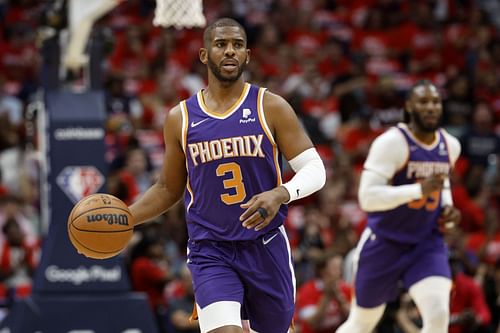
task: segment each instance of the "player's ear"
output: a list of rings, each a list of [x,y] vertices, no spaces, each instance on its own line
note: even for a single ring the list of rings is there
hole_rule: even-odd
[[[412,111],[411,104],[409,100],[408,99],[405,103],[405,108],[406,112],[411,113]]]
[[[199,58],[202,63],[206,65],[208,62],[208,53],[207,49],[203,48],[200,48],[199,53]]]
[[[250,49],[247,49],[247,53],[246,62],[247,65],[250,61],[250,53],[251,53]]]

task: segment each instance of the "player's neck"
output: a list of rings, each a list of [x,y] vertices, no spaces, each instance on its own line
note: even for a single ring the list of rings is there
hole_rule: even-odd
[[[245,81],[241,78],[236,81],[231,83],[227,83],[214,79],[209,81],[207,88],[203,90],[203,97],[206,103],[212,110],[223,109],[230,107],[241,95],[243,91],[245,85]]]
[[[413,135],[414,136],[421,142],[425,144],[431,144],[435,141],[436,135],[436,131],[426,131],[419,128],[415,124],[411,124],[408,126]]]

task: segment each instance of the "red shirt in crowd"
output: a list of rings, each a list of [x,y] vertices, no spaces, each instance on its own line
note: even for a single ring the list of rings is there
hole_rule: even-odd
[[[167,304],[164,295],[165,272],[149,258],[145,257],[138,257],[133,263],[131,269],[131,280],[134,290],[141,291],[146,293],[151,306],[153,308]]]
[[[480,324],[482,326],[488,325],[491,320],[491,314],[486,303],[484,293],[478,284],[470,277],[462,273],[458,273],[453,280],[453,285],[450,300],[450,324],[449,333],[467,333],[467,327],[463,324],[453,324],[454,318],[464,311],[467,310],[472,310],[477,320]]]
[[[461,217],[460,226],[463,231],[468,232],[473,232],[482,230],[483,228],[485,217],[485,213],[483,209],[471,198],[463,184],[455,184],[452,190],[453,197],[455,205],[459,209],[461,213]]]
[[[297,325],[301,328],[300,333],[332,333],[347,317],[342,313],[341,306],[336,299],[332,298],[329,303],[323,320],[317,329],[312,328],[305,320],[300,319],[304,317],[308,317],[311,312],[315,311],[320,300],[323,294],[323,281],[315,279],[304,283],[299,289],[297,295],[297,302],[296,306],[297,316]],[[346,282],[339,282],[339,289],[346,301],[350,301],[351,297],[351,288]]]
[[[488,263],[495,264],[500,258],[500,231],[498,231],[494,234],[490,236],[486,235],[484,231],[477,231],[479,232],[469,233],[467,236],[466,248],[474,253],[478,253],[482,252],[484,256],[483,260]]]

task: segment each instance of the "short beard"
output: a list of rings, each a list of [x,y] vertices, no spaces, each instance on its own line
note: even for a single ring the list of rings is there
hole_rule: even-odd
[[[208,66],[215,77],[220,81],[224,83],[232,83],[237,81],[241,76],[246,67],[246,59],[241,66],[239,66],[236,76],[228,77],[223,75],[219,66],[212,61],[209,54],[208,59]]]
[[[428,125],[424,124],[424,123],[419,115],[415,113],[411,114],[411,116],[412,119],[420,130],[427,133],[432,133],[436,131],[439,127],[440,125],[440,121],[437,122],[436,125]]]

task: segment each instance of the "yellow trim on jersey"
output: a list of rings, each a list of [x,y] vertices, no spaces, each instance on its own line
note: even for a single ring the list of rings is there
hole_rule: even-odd
[[[209,116],[220,119],[224,119],[228,117],[238,109],[246,98],[250,89],[250,83],[245,83],[243,90],[240,96],[236,102],[227,110],[222,113],[215,112],[210,109],[206,104],[204,100],[202,90],[197,93],[197,98],[200,109]]]
[[[180,106],[182,118],[182,148],[185,154],[186,154],[187,140],[188,120],[189,116],[188,115],[186,101],[184,100],[180,102]]]
[[[417,137],[413,135],[413,134],[406,124],[402,123],[398,124],[399,125],[397,126],[401,128],[415,141],[416,144],[422,148],[427,150],[431,150],[435,148],[439,142],[440,135],[438,130],[435,131],[435,137],[434,142],[430,143],[432,144],[427,144],[418,139]]]
[[[274,147],[275,145],[276,147],[276,143],[267,123],[263,109],[263,99],[266,88],[260,88],[258,94],[258,99],[257,104],[258,110],[259,120],[264,131],[266,135]]]
[[[186,188],[190,194],[191,199],[186,209],[188,212],[194,201],[194,195],[190,185],[189,176],[188,159],[186,151],[187,151],[187,134],[189,126],[189,117],[186,102],[184,99],[180,104],[182,115],[182,148],[185,154],[186,159],[185,160],[187,176]]]
[[[268,126],[265,116],[263,108],[263,99],[266,88],[260,88],[258,94],[257,106],[258,110],[259,121],[267,137],[271,143],[273,148],[273,159],[277,175],[277,186],[280,186],[282,183],[282,179],[278,156],[278,152],[277,145],[275,141],[271,131]]]

